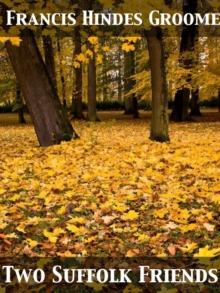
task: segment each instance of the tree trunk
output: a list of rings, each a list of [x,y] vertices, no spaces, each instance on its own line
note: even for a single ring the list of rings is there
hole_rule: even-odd
[[[74,68],[75,79],[73,95],[72,100],[72,113],[74,118],[80,119],[84,119],[83,111],[82,96],[82,65],[80,65],[80,68]],[[74,55],[75,56],[79,55],[81,52],[81,37],[79,27],[76,27],[74,30],[74,40],[75,44]]]
[[[151,131],[150,138],[155,141],[161,142],[165,142],[169,141],[168,126],[169,123],[168,118],[168,95],[166,77],[165,60],[164,55],[164,51],[162,31],[160,28],[153,28],[146,33],[147,37],[149,54],[150,61],[151,75],[152,97],[152,112]]]
[[[24,115],[23,101],[22,100],[20,88],[17,82],[16,85],[16,102],[18,109],[18,123],[21,124],[25,124],[26,122]]]
[[[93,57],[90,57],[89,63],[88,66],[88,108],[87,119],[92,122],[99,121],[98,116],[97,118],[96,101],[96,64],[95,55],[93,51]]]
[[[124,114],[127,115],[134,115],[136,119],[137,117],[138,119],[138,114],[136,108],[135,110],[135,105],[137,105],[137,103],[133,103],[137,101],[136,97],[133,98],[133,93],[132,95],[124,98],[124,104],[125,110]]]
[[[122,64],[121,59],[121,51],[118,49],[119,50],[118,55],[118,101],[121,102],[122,102],[123,95],[122,94],[123,90],[122,79],[122,67],[121,62]]]
[[[28,108],[31,115],[38,139],[41,146],[47,146],[59,143],[64,140],[69,140],[77,137],[63,110],[58,97],[49,77],[44,63],[31,30],[27,29],[24,29],[21,34],[22,41],[19,47],[12,45],[9,41],[5,44],[18,81],[25,99]]]
[[[108,99],[108,73],[107,64],[108,60],[105,51],[103,54],[102,74],[102,82],[103,86],[102,84],[103,92],[103,101],[107,101]]]
[[[44,48],[45,62],[46,67],[51,80],[53,82],[53,86],[54,86],[56,90],[57,87],[56,75],[55,66],[55,62],[54,53],[53,44],[52,40],[50,36],[43,36],[43,44]]]
[[[188,111],[190,94],[190,90],[186,88],[184,88],[179,90],[178,90],[175,95],[173,110],[171,114],[171,120],[175,121],[176,122],[180,122],[189,120],[189,116]]]
[[[184,25],[182,31],[180,49],[180,58],[181,66],[188,68],[192,68],[195,58],[184,56],[185,52],[193,52],[195,49],[195,45],[198,34],[198,29],[195,25],[187,26]],[[188,112],[190,96],[190,89],[184,88],[177,91],[175,95],[174,104],[173,110],[171,114],[171,120],[178,122],[186,121],[189,120],[189,116]],[[193,0],[189,1],[185,0],[183,2],[183,13],[184,15],[188,13],[195,14],[197,11],[197,0]],[[187,81],[190,82],[191,80],[191,76],[189,76]]]
[[[61,84],[62,94],[63,106],[66,111],[67,106],[66,93],[65,81],[62,62],[62,57],[61,46],[59,36],[57,38],[57,47],[59,59],[60,72]]]
[[[218,91],[218,110],[220,114],[220,88]]]
[[[128,115],[133,115],[134,119],[139,117],[138,106],[137,98],[135,93],[131,94],[128,93],[135,87],[135,79],[134,81],[133,77],[135,74],[135,66],[136,68],[135,59],[135,51],[131,51],[124,54],[124,81],[125,87],[124,85],[125,96],[124,100],[125,106],[125,114]]]
[[[192,91],[191,104],[191,109],[190,116],[197,116],[197,117],[201,116],[201,114],[199,102],[199,89],[194,90]]]

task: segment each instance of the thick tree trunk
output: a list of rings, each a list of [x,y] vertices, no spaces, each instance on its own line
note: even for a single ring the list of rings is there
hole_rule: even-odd
[[[50,36],[44,36],[43,37],[44,54],[45,56],[45,63],[48,73],[55,88],[56,90],[57,86],[56,75],[55,66],[55,62],[54,53],[53,44],[52,40]]]
[[[69,140],[77,137],[63,110],[53,85],[49,77],[44,63],[31,30],[25,29],[21,35],[22,41],[19,47],[12,45],[9,41],[5,44],[18,81],[25,99],[28,108],[31,115],[38,139],[41,146],[47,146],[59,143],[64,140]]]
[[[164,142],[169,141],[168,126],[169,123],[168,118],[168,95],[166,78],[166,74],[164,52],[162,30],[159,28],[154,28],[146,33],[147,37],[149,54],[150,61],[151,75],[152,97],[152,112],[151,131],[150,138],[155,141]]]
[[[18,123],[21,124],[25,124],[26,122],[24,115],[24,111],[22,98],[20,88],[17,82],[16,85],[16,102],[18,109]]]
[[[197,89],[192,91],[191,104],[191,109],[190,116],[196,116],[198,117],[202,115],[200,110],[199,99],[199,89]]]
[[[72,100],[72,114],[74,118],[80,119],[84,119],[83,111],[82,96],[82,65],[80,65],[80,68],[74,68],[75,80],[74,84],[74,88]],[[76,27],[74,31],[74,40],[75,44],[74,55],[75,56],[79,55],[81,52],[81,37],[79,27]]]
[[[135,85],[135,81],[132,76],[134,76],[136,71],[135,70],[136,65],[135,58],[135,51],[131,51],[124,54],[124,86],[125,96],[124,100],[125,106],[125,114],[128,115],[133,115],[134,118],[139,118],[138,105],[136,94],[129,94],[129,92],[133,89]]]
[[[88,120],[93,122],[95,121],[99,121],[99,118],[97,117],[96,102],[96,64],[95,55],[93,51],[93,57],[90,58],[88,66],[88,109],[87,118]]]
[[[185,52],[193,52],[195,48],[195,45],[198,34],[198,28],[194,25],[189,26],[183,26],[180,48],[180,59],[183,67],[188,68],[192,67],[195,62],[195,58],[184,56]],[[184,88],[177,91],[175,95],[174,101],[174,105],[173,110],[171,114],[171,120],[178,122],[186,121],[190,119],[188,111],[189,106],[190,94],[190,89]],[[189,13],[193,14],[197,12],[197,0],[193,0],[189,1],[185,0],[183,2],[183,15]],[[191,80],[191,76],[188,77],[188,82],[192,81]]]

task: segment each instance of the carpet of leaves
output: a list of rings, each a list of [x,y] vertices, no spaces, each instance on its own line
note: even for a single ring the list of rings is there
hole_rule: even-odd
[[[32,126],[0,126],[0,133],[0,256],[26,255],[31,256],[121,256],[155,256],[178,255],[213,256],[220,253],[220,146],[220,123],[207,123],[171,124],[170,131],[171,143],[163,144],[150,141],[148,132],[149,126],[146,121],[120,121],[110,120],[101,123],[76,122],[74,126],[80,136],[80,139],[48,148],[39,148]]]

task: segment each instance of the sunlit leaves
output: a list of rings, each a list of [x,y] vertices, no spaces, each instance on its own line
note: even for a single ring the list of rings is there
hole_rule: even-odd
[[[135,49],[135,48],[134,44],[127,43],[123,43],[122,46],[122,50],[126,52],[134,51]]]
[[[194,254],[194,257],[198,257],[197,258],[201,257],[205,257],[210,258],[215,257],[219,255],[220,255],[220,248],[214,248],[212,249],[208,246],[204,246],[206,247],[200,248],[198,253]]]
[[[192,253],[198,246],[198,244],[194,242],[188,242],[182,247],[180,247],[180,250],[185,253]]]
[[[97,37],[93,36],[92,36],[88,38],[88,41],[93,45],[97,45],[99,40],[98,39]]]
[[[5,42],[9,41],[13,44],[11,45],[18,46],[19,46],[21,42],[22,41],[20,37],[0,37],[0,43],[5,43]]]
[[[133,210],[130,210],[130,211],[122,216],[122,219],[126,221],[127,220],[136,220],[138,217],[139,216],[137,212]]]

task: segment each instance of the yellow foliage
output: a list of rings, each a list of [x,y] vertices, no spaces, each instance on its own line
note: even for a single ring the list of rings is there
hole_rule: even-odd
[[[83,235],[87,233],[87,229],[84,227],[83,226],[79,227],[76,226],[72,224],[67,224],[67,229],[71,232],[77,236]]]
[[[194,242],[190,242],[186,243],[183,247],[179,247],[181,248],[179,249],[185,253],[190,253],[194,251],[198,246],[198,244]]]
[[[139,234],[138,237],[138,242],[142,243],[145,242],[149,241],[150,237],[148,235],[144,234]]]
[[[175,124],[171,124],[172,140],[171,144],[159,144],[147,139],[147,124],[140,119],[139,121],[108,121],[97,124],[89,124],[76,121],[75,127],[81,139],[47,148],[39,148],[32,126],[0,126],[1,167],[0,174],[1,179],[0,196],[0,239],[4,246],[2,251],[14,255],[22,254],[26,247],[35,254],[40,256],[97,255],[101,251],[107,255],[156,255],[165,256],[168,250],[172,253],[199,256],[211,256],[219,254],[219,241],[217,231],[219,214],[218,185],[220,175],[218,165],[220,158],[220,140],[219,123],[210,123],[182,124],[181,128]],[[201,248],[201,237],[213,245]]]
[[[135,48],[134,44],[127,43],[123,43],[122,46],[122,50],[126,52],[134,51],[135,49]]]
[[[57,237],[54,233],[50,232],[45,229],[43,232],[43,235],[48,238],[48,240],[52,243],[56,243],[57,241]]]
[[[0,43],[7,43],[5,42],[9,41],[13,44],[12,45],[16,46],[20,46],[21,41],[22,41],[20,37],[0,37]]]
[[[132,210],[129,211],[129,212],[125,214],[121,217],[124,221],[129,220],[136,220],[139,216],[139,215],[136,211]]]
[[[110,47],[108,46],[103,46],[102,49],[104,52],[109,52],[110,51]]]
[[[87,59],[85,55],[86,54],[80,53],[81,54],[77,55],[75,59],[80,62],[85,62]]]
[[[194,254],[194,257],[199,258],[212,258],[220,255],[220,248],[212,248],[214,249],[210,248],[208,245],[202,248],[200,248],[198,253]]]
[[[32,248],[35,248],[38,244],[38,242],[34,240],[27,238],[29,239],[26,239],[27,244]]]
[[[159,218],[162,219],[165,217],[168,212],[169,211],[165,208],[161,208],[163,209],[159,209],[154,212],[154,216]]]
[[[94,53],[91,51],[93,50],[87,49],[85,53],[87,55],[85,56],[92,57],[93,57]]]
[[[182,225],[180,226],[180,230],[184,233],[186,233],[190,231],[195,231],[197,229],[197,225],[195,224],[189,224],[187,225]]]
[[[98,43],[98,38],[94,36],[92,36],[88,38],[88,41],[93,45],[97,45]]]

